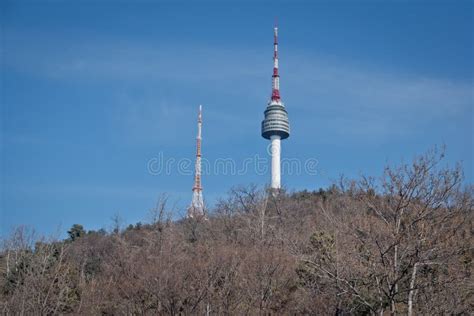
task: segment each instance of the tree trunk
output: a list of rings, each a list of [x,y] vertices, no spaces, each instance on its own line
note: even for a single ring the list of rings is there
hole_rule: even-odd
[[[413,303],[414,291],[416,275],[417,271],[418,263],[415,263],[415,264],[413,268],[412,274],[410,282],[410,287],[408,295],[408,316],[412,316],[413,312]]]

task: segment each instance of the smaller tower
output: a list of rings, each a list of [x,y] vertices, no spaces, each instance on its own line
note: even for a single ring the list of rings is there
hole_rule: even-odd
[[[204,205],[202,193],[201,178],[201,139],[202,117],[202,107],[200,104],[199,108],[198,119],[198,131],[196,139],[196,151],[195,174],[194,181],[192,201],[190,206],[188,210],[188,218],[193,218],[200,217],[204,216]]]

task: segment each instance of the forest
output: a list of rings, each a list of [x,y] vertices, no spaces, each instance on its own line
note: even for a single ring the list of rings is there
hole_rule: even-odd
[[[206,218],[172,218],[175,210],[166,195],[161,196],[149,214],[148,222],[122,227],[119,223],[111,230],[88,231],[79,224],[72,226],[64,240],[36,236],[32,229],[20,226],[7,238],[3,239],[0,251],[0,311],[6,315],[40,315],[63,314],[88,315],[440,315],[467,315],[474,310],[471,272],[473,255],[472,247],[474,186],[465,182],[461,165],[449,166],[445,161],[443,151],[434,149],[408,162],[386,167],[378,177],[361,176],[355,179],[341,178],[328,188],[314,191],[282,192],[276,196],[256,185],[234,187],[210,209]]]

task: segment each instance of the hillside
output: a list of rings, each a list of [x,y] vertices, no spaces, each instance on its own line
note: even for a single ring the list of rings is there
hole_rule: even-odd
[[[38,241],[25,229],[20,229],[4,242],[1,253],[0,306],[3,314],[94,314],[113,315],[132,314],[207,315],[305,314],[309,315],[388,314],[467,314],[473,309],[472,290],[470,285],[473,253],[471,243],[474,188],[463,183],[461,169],[444,167],[442,154],[431,152],[414,160],[412,164],[387,168],[379,178],[344,179],[328,189],[311,192],[280,193],[276,198],[255,186],[234,188],[210,212],[207,219],[186,219],[172,221],[166,199],[159,200],[149,223],[132,225],[123,230],[86,232],[80,224],[69,229],[69,239],[60,241]]]

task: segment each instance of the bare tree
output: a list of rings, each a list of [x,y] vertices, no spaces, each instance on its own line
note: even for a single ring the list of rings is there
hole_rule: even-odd
[[[423,277],[419,277],[421,267],[430,268],[432,275],[454,263],[459,251],[459,247],[452,247],[453,236],[467,228],[463,225],[472,210],[472,195],[463,193],[461,189],[462,173],[459,165],[453,169],[439,166],[444,154],[435,150],[419,157],[410,165],[403,165],[397,168],[386,168],[384,176],[378,181],[367,178],[363,178],[354,185],[346,185],[351,191],[331,203],[321,203],[320,207],[330,227],[326,231],[334,238],[341,239],[337,246],[331,239],[318,241],[316,249],[317,255],[303,256],[303,261],[320,276],[334,280],[342,295],[347,294],[356,298],[357,303],[366,308],[369,312],[382,314],[387,307],[393,315],[403,310],[412,315],[417,291],[429,287],[428,269],[423,272]],[[350,270],[341,268],[341,262],[350,266]]]

